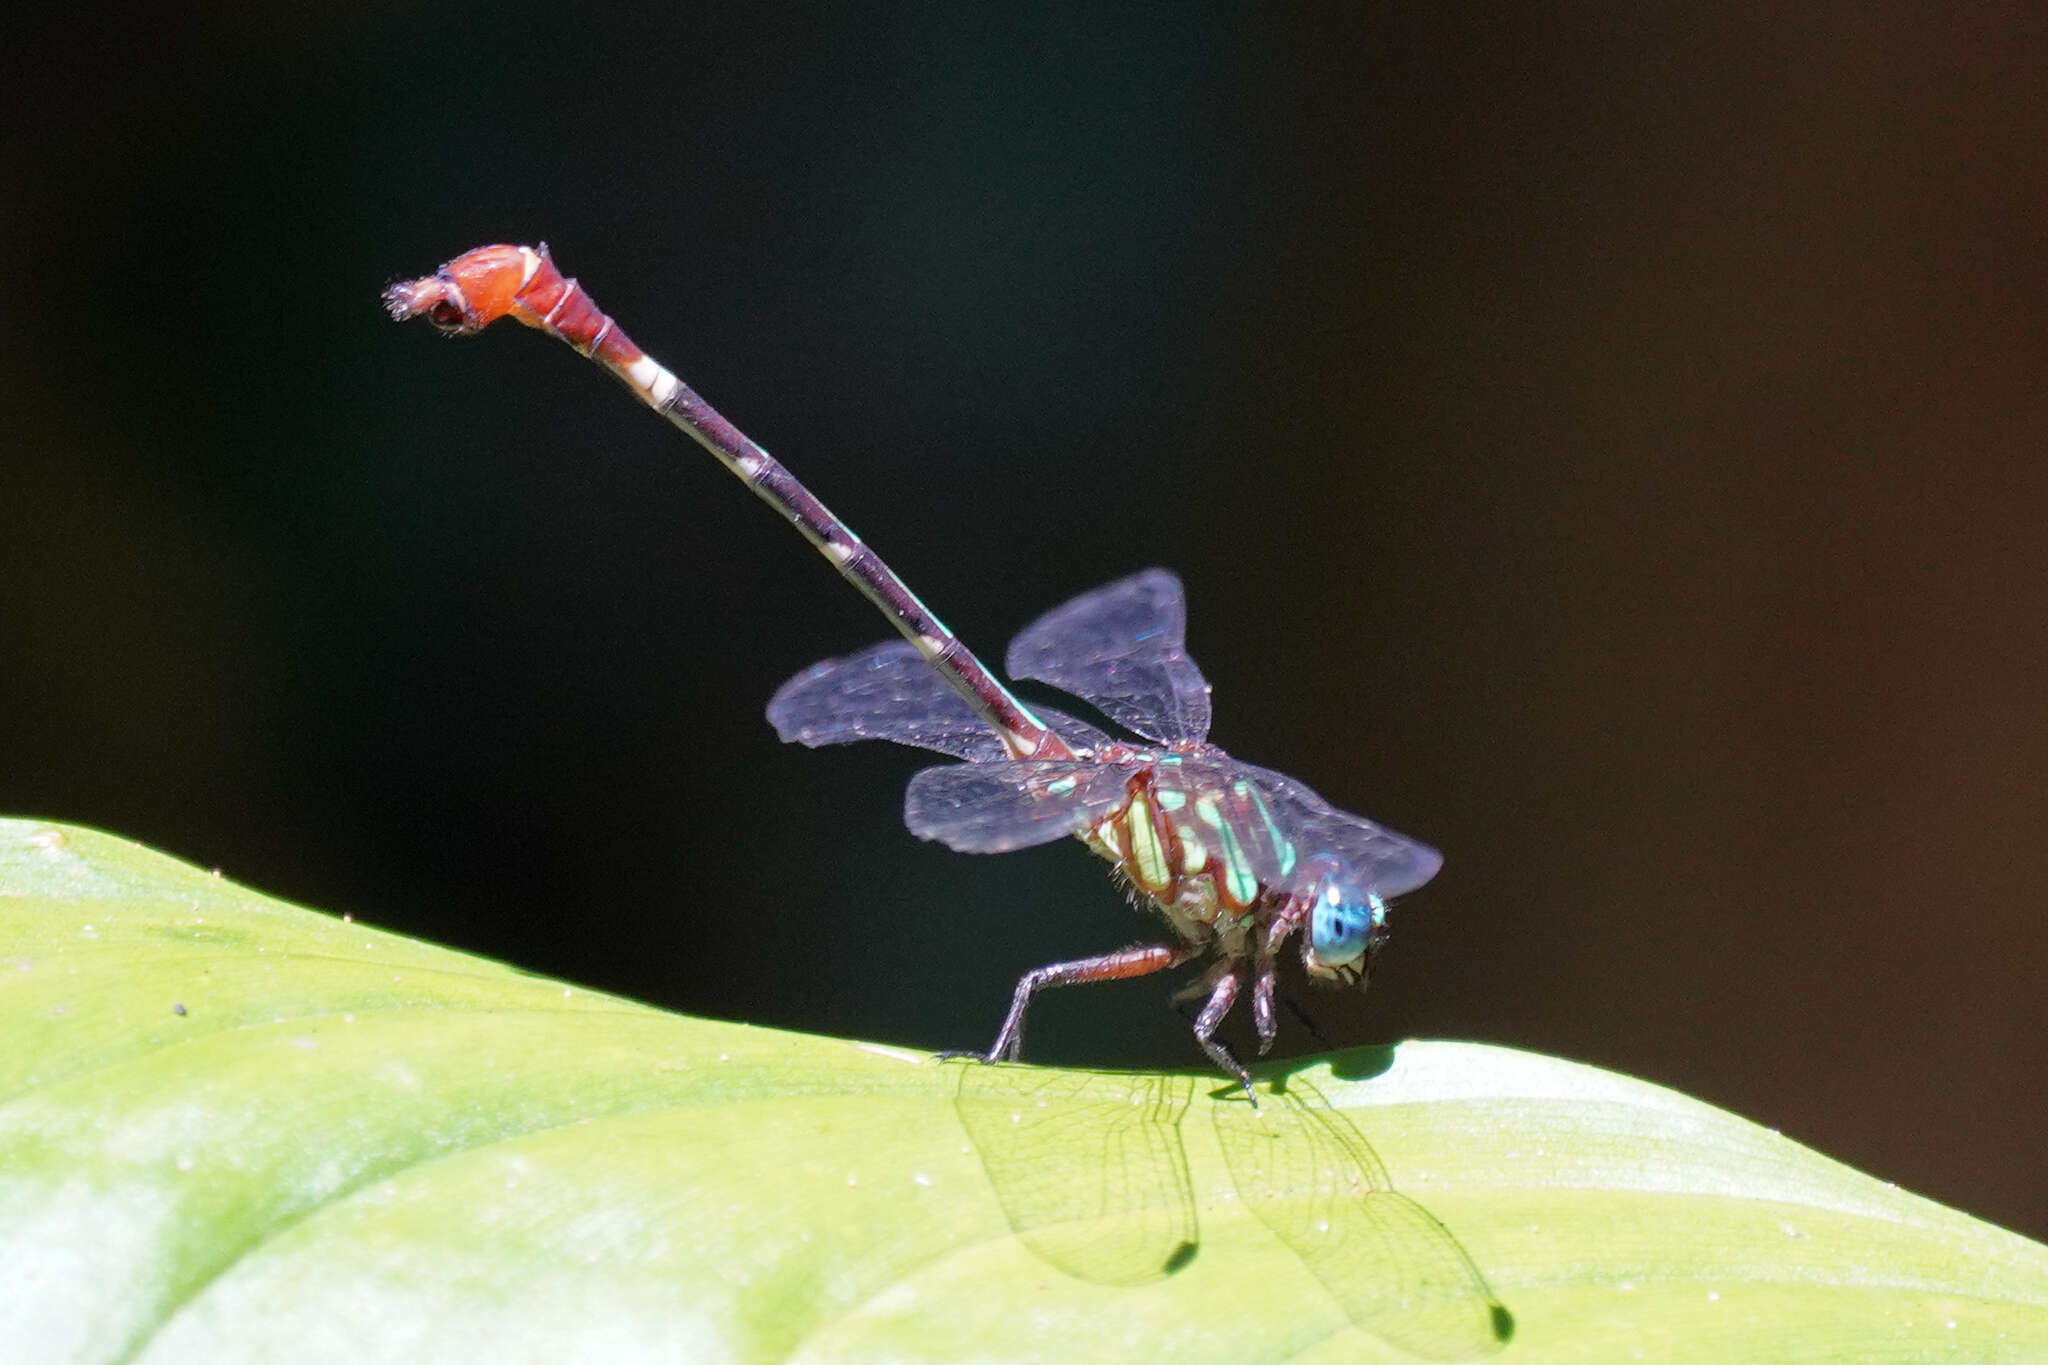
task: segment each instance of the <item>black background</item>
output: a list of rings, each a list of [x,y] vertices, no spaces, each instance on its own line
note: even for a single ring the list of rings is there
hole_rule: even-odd
[[[886,629],[795,536],[711,463],[562,348],[522,331],[454,345],[382,318],[377,290],[483,241],[544,239],[638,339],[797,470],[983,653],[1065,596],[1155,562],[1186,578],[1193,650],[1216,687],[1219,743],[1446,849],[1445,874],[1407,902],[1371,996],[1311,1000],[1336,1042],[1454,1036],[1555,1053],[1656,1080],[1745,1114],[1872,1172],[2037,1236],[2048,1232],[2046,671],[2048,41],[2040,6],[1546,7],[1481,17],[1407,6],[384,6],[79,8],[17,26],[4,58],[5,460],[0,529],[0,808],[113,829],[287,897],[686,1011],[936,1048],[986,1043],[1020,969],[1129,942],[1145,929],[1075,846],[976,860],[913,841],[898,822],[909,751],[785,749],[760,715],[784,675]],[[1195,1065],[1158,981],[1051,996],[1033,1018],[1039,1060]]]

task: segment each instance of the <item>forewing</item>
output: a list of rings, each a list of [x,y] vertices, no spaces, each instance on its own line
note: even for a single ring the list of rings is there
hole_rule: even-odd
[[[913,833],[965,853],[999,853],[1042,844],[1087,830],[1124,801],[1130,768],[1070,760],[1031,760],[947,765],[923,769],[912,777],[906,796],[904,820]]]
[[[845,657],[823,661],[792,677],[779,688],[767,707],[767,716],[782,740],[814,747],[876,739],[929,749],[973,762],[1004,761],[1008,756],[999,738],[963,697],[932,669],[920,653],[906,641],[890,641]],[[1091,751],[1108,740],[1097,728],[1048,708],[1033,709],[1068,744]]]
[[[1415,890],[1433,878],[1442,865],[1442,855],[1434,848],[1365,818],[1334,808],[1305,784],[1272,770],[1232,761],[1230,769],[1255,787],[1272,825],[1284,836],[1281,876],[1271,884],[1284,886],[1295,869],[1306,868],[1317,855],[1332,854],[1346,861],[1365,887],[1388,899]]]
[[[1035,1255],[1068,1274],[1096,1284],[1131,1286],[1156,1281],[1185,1265],[1195,1253],[1198,1235],[1194,1195],[1179,1126],[1192,1095],[1194,1081],[1187,1076],[1060,1071],[973,1063],[962,1070],[955,1109],[986,1171],[1013,1232]]]
[[[1206,738],[1210,723],[1209,687],[1185,650],[1185,608],[1179,578],[1164,569],[1152,569],[1084,594],[1042,616],[1011,641],[1005,665],[1010,676],[1044,682],[1089,700],[1115,721],[1142,736],[1165,743]]]
[[[1512,1333],[1512,1316],[1495,1298],[1473,1261],[1444,1225],[1419,1204],[1392,1189],[1383,1163],[1354,1125],[1306,1082],[1295,1076],[1257,1108],[1235,1096],[1213,1101],[1214,1126],[1240,1199],[1263,1224],[1298,1256],[1357,1325],[1411,1354],[1433,1360],[1469,1360],[1499,1351]]]

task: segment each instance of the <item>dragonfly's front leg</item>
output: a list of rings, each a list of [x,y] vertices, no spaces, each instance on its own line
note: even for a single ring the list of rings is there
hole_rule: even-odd
[[[1009,1011],[1001,1030],[984,1059],[988,1062],[1013,1061],[1021,1059],[1024,1017],[1033,995],[1043,988],[1072,984],[1125,979],[1146,975],[1185,963],[1198,949],[1186,944],[1158,944],[1133,947],[1099,957],[1046,965],[1026,973],[1017,984]]]
[[[1262,1057],[1268,1053],[1276,1040],[1278,1028],[1275,1010],[1277,975],[1275,960],[1268,955],[1257,959],[1254,967],[1252,1009],[1256,1033],[1259,1040],[1258,1053]]]

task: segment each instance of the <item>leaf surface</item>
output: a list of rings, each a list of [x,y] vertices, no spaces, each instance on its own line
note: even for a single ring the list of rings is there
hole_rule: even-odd
[[[1342,1208],[1329,1172],[1282,1149],[1247,1173],[1248,1121],[1209,1079],[1046,1072],[1048,1157],[1003,1141],[999,1111],[961,1107],[961,1067],[914,1051],[680,1017],[276,901],[113,836],[44,822],[0,820],[0,1358],[10,1362],[857,1361],[1152,1359],[1193,1362],[1414,1360],[1415,1333],[1370,1321],[1371,1279],[1312,1265],[1321,1210]],[[1410,1279],[1455,1282],[1461,1253],[1512,1320],[1499,1360],[2048,1360],[2048,1249],[1859,1174],[1756,1125],[1657,1087],[1568,1062],[1486,1046],[1414,1042],[1294,1063],[1278,1077],[1331,1114],[1327,1145],[1392,1189],[1393,1226],[1436,1222],[1455,1246]],[[1044,1257],[1077,1242],[1044,1225],[1062,1183],[1123,1199],[1153,1243],[1191,1243],[1153,1275],[1069,1274]],[[1146,1205],[1136,1172],[1160,1150],[1194,1207]],[[1163,1120],[1091,1120],[1112,1084],[1136,1086]]]

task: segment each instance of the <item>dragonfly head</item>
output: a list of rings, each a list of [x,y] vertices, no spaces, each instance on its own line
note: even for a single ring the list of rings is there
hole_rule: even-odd
[[[1387,936],[1385,901],[1378,892],[1362,884],[1348,866],[1333,860],[1314,886],[1302,951],[1304,964],[1311,975],[1348,984],[1365,980],[1372,958]]]

